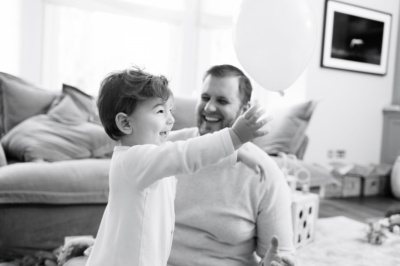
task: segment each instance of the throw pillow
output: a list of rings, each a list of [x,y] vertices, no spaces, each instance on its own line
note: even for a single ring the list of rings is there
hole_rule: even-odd
[[[69,95],[74,101],[77,106],[82,112],[87,114],[87,121],[97,123],[101,125],[101,122],[99,116],[95,98],[87,94],[81,90],[75,87],[65,84],[63,84],[63,88],[62,89],[63,93]]]
[[[46,113],[51,104],[61,93],[58,93],[47,91],[32,84],[22,79],[9,74],[0,72],[0,137],[4,135],[12,129],[16,125],[22,121],[34,115]]]
[[[1,142],[8,157],[14,158],[20,161],[38,161],[42,160],[51,162],[56,161],[87,158],[101,158],[110,156],[116,143],[108,137],[101,125],[87,121],[87,114],[78,107],[69,95],[65,95],[63,99],[46,114],[38,115],[32,117],[22,122],[5,135]]]
[[[272,113],[273,119],[270,123],[271,127],[270,133],[264,137],[257,138],[252,142],[269,154],[274,155],[278,154],[279,152],[283,152],[287,154],[294,154],[296,155],[301,148],[302,144],[306,138],[306,130],[316,105],[316,101],[311,100],[309,101],[294,105],[292,107],[278,110]]]

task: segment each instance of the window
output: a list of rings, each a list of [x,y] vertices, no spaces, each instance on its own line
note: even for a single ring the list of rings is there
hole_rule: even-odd
[[[209,67],[216,64],[232,64],[242,69],[234,50],[232,33],[233,29],[233,17],[239,10],[241,0],[104,0],[92,1],[44,0],[45,5],[44,14],[44,37],[42,83],[47,88],[60,90],[62,82],[77,87],[92,95],[97,95],[101,80],[109,73],[135,64],[152,73],[165,75],[170,81],[170,86],[175,95],[198,97],[202,84],[202,76]],[[265,105],[276,104],[287,101],[293,102],[304,99],[304,78],[294,85],[301,88],[287,90],[286,97],[282,98],[277,93],[264,90],[252,79],[254,88],[253,98]]]
[[[163,74],[170,79],[172,88],[179,86],[180,46],[181,42],[179,32],[180,28],[178,23],[135,16],[67,6],[47,4],[45,8],[45,53],[43,80],[46,87],[60,89],[63,82],[77,87],[92,95],[97,95],[100,83],[107,74],[115,70],[120,70],[135,65],[155,74]]]
[[[19,2],[14,0],[5,0],[0,2],[0,30],[4,38],[2,38],[0,53],[0,71],[5,72],[16,75],[18,75],[20,71],[19,65],[20,57],[20,47],[21,39],[19,30],[21,26],[20,23],[20,11],[21,7]]]

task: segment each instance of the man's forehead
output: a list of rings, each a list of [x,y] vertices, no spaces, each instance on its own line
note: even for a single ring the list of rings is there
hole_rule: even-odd
[[[218,77],[208,76],[203,83],[202,94],[206,94],[211,95],[218,97],[231,98],[237,98],[240,96],[239,89],[239,78],[237,77]]]

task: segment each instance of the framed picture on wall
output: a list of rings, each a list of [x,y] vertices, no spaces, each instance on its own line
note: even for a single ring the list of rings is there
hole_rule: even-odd
[[[336,1],[327,0],[325,8],[325,16],[321,62],[321,66],[324,67],[382,75],[386,75],[387,69],[391,22],[391,14],[389,14]]]

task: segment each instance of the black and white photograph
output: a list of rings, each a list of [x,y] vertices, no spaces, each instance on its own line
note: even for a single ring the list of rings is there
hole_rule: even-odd
[[[391,15],[335,1],[326,1],[326,7],[323,50],[321,66],[383,75],[386,74],[388,49],[390,36]]]

